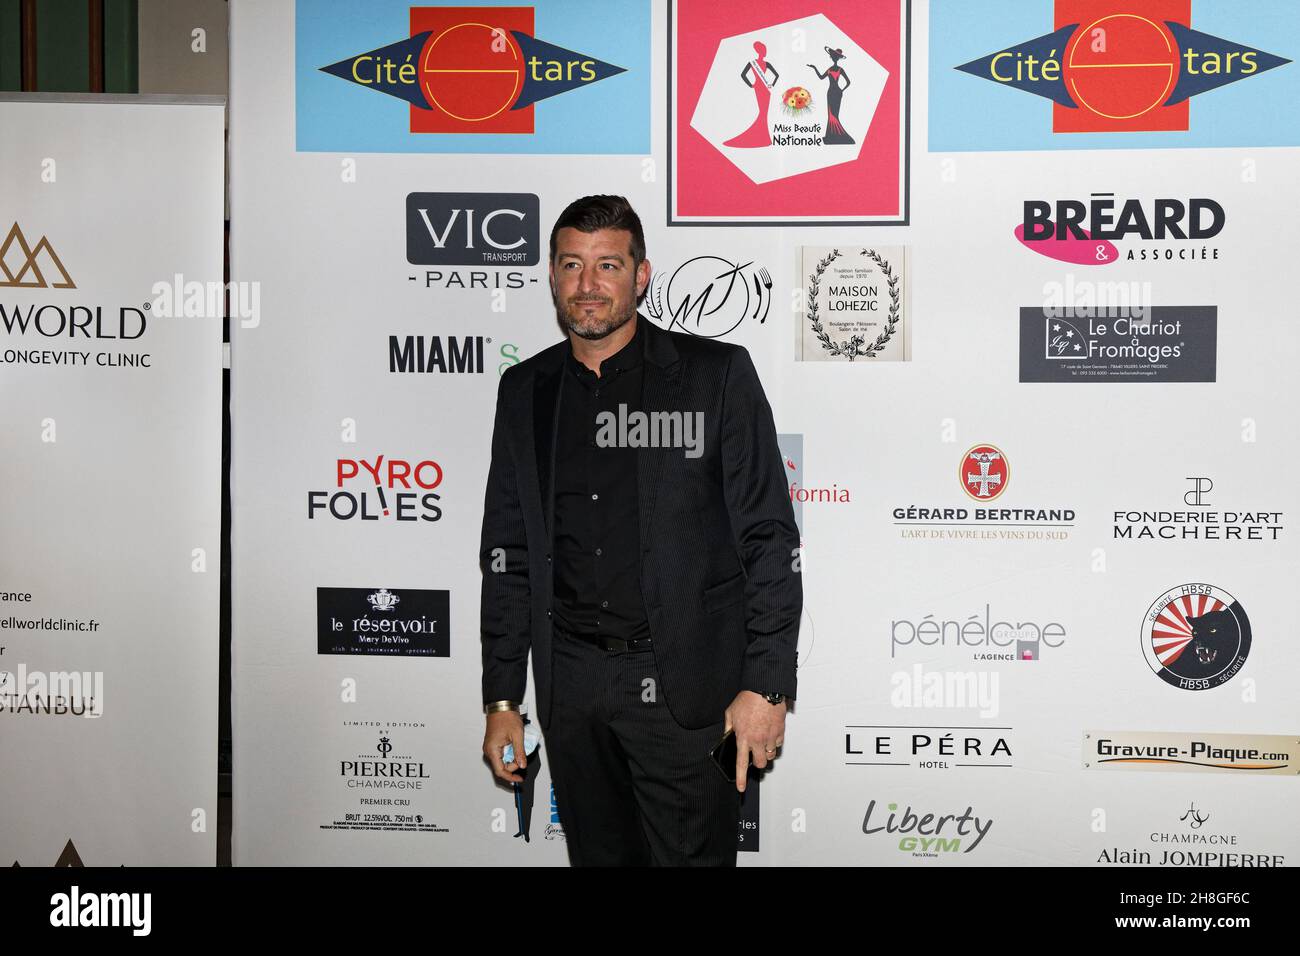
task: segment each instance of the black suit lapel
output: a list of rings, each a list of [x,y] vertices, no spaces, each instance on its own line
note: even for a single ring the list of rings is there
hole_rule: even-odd
[[[552,492],[555,466],[554,454],[558,431],[560,387],[563,361],[553,368],[539,372],[534,380],[533,399],[533,434],[540,500],[543,506],[548,540],[553,540],[553,520],[554,504]]]
[[[637,320],[644,323],[646,339],[645,360],[643,373],[641,409],[646,412],[680,410],[687,415],[682,406],[681,367],[677,350],[673,345],[669,334],[641,316]],[[681,456],[684,449],[645,447],[638,450],[637,463],[640,539],[643,550],[650,539],[651,520],[659,486],[664,480],[665,457],[672,455]]]

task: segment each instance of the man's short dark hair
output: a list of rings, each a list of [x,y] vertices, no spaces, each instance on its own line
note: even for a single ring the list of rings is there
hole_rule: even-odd
[[[573,228],[584,233],[591,233],[603,229],[627,230],[631,233],[631,251],[634,269],[646,258],[644,235],[640,219],[625,197],[610,195],[593,195],[581,198],[569,204],[560,215],[552,229],[549,245],[550,259],[554,261],[556,254],[556,236],[562,228]]]

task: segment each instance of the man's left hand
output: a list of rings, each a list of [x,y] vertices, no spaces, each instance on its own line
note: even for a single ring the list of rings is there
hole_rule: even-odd
[[[726,710],[724,732],[735,728],[737,745],[736,784],[738,792],[745,792],[750,754],[752,753],[755,768],[763,769],[776,757],[778,749],[783,745],[785,721],[787,706],[785,702],[775,705],[768,702],[761,694],[743,689]]]

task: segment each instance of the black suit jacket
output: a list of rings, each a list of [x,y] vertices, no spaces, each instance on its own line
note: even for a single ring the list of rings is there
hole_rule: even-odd
[[[802,586],[797,564],[799,540],[771,411],[747,350],[737,345],[664,330],[638,315],[645,328],[642,411],[703,412],[703,455],[687,459],[682,448],[644,447],[637,450],[637,488],[641,547],[640,578],[661,685],[656,691],[680,726],[695,729],[717,722],[739,691],[796,694],[796,647],[802,607]],[[570,347],[567,339],[505,371],[499,383],[480,548],[483,575],[481,617],[484,702],[524,699],[529,651],[533,657],[538,715],[543,731],[549,726],[551,707],[553,481],[560,378]]]

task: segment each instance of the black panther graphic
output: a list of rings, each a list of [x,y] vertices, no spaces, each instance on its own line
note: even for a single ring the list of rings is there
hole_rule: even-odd
[[[1204,585],[1192,585],[1170,592],[1152,607],[1156,609],[1147,617],[1150,622],[1148,660],[1161,679],[1181,689],[1201,690],[1220,685],[1236,674],[1244,664],[1250,648],[1251,636],[1249,621],[1240,603],[1223,592]],[[1218,592],[1218,598],[1210,594],[1211,590]]]
[[[1166,664],[1167,669],[1177,676],[1189,679],[1202,679],[1212,677],[1224,668],[1232,659],[1240,642],[1240,631],[1231,611],[1225,607],[1197,617],[1187,618],[1192,632],[1192,639],[1178,656]]]

